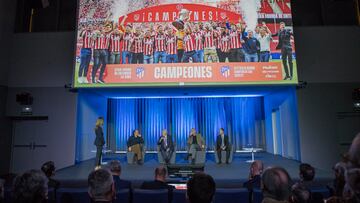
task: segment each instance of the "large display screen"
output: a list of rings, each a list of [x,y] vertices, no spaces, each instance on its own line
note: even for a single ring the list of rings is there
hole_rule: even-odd
[[[280,84],[297,84],[297,71],[291,12],[290,0],[141,0],[80,0],[79,4],[74,79],[74,87],[162,86],[203,85]]]

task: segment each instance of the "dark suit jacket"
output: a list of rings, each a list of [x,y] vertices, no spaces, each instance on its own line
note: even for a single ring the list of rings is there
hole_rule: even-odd
[[[152,181],[147,181],[142,184],[141,189],[155,190],[160,189],[168,189],[168,201],[171,202],[172,200],[172,192],[175,188],[176,187],[167,184],[167,183],[156,180]]]
[[[261,176],[259,175],[254,176],[251,180],[249,180],[243,184],[243,187],[247,188],[250,191],[252,191],[254,188],[259,189],[261,188]]]
[[[281,30],[274,34],[272,34],[273,37],[277,36],[279,37],[278,46],[277,44],[276,49],[291,48],[291,37],[293,34],[290,30],[286,29],[282,30]]]
[[[171,135],[167,135],[167,147],[171,149],[169,150],[174,150],[174,145],[173,140]],[[162,135],[159,139],[157,144],[162,148],[160,149],[166,150],[164,142],[164,140],[161,140]]]
[[[102,126],[101,128],[100,126],[96,128],[95,131],[96,137],[94,143],[95,146],[99,146],[100,147],[104,145],[105,143],[103,131]]]
[[[216,150],[220,150],[221,148],[222,141],[221,136],[222,135],[218,135],[216,141]],[[224,135],[224,144],[226,147],[227,149],[229,146],[229,139],[227,135]]]
[[[113,178],[116,190],[117,191],[124,189],[128,189],[131,190],[131,182],[129,181],[124,180],[120,179],[120,177],[116,175],[113,175]]]

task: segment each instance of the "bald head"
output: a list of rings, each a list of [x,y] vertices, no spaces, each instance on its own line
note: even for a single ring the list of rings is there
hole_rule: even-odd
[[[255,160],[251,165],[250,168],[250,172],[252,177],[253,177],[257,175],[261,175],[263,171],[263,162],[259,160]]]
[[[290,177],[288,173],[284,168],[278,167],[273,167],[265,170],[262,176],[263,190],[264,197],[268,197],[279,201],[283,201],[288,200],[289,196],[290,196],[291,186],[291,181]]]
[[[160,166],[156,168],[155,171],[155,179],[160,181],[165,182],[166,177],[167,173],[167,171],[165,167],[161,166]]]
[[[350,161],[351,161],[351,167],[360,167],[360,133],[358,133],[356,137],[354,139],[351,145],[348,153]]]

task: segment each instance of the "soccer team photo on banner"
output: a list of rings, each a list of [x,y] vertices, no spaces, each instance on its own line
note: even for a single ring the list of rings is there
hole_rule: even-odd
[[[254,0],[208,0],[204,1],[192,0],[181,1],[177,0],[80,0],[78,22],[74,82],[74,87],[101,87],[134,86],[230,85],[253,84],[298,84],[293,28],[292,25],[290,0],[276,0],[272,1]]]

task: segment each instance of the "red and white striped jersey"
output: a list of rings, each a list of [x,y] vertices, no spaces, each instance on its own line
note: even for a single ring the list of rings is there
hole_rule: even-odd
[[[109,49],[110,35],[102,34],[98,34],[94,36],[94,49]]]
[[[241,42],[241,34],[240,32],[236,30],[237,31],[230,31],[230,36],[231,40],[230,44],[230,48],[233,49],[241,48],[242,47]]]
[[[143,51],[143,37],[139,36],[134,36],[134,53],[142,53]]]
[[[177,54],[177,36],[173,35],[175,36],[167,36],[166,41],[166,53],[169,54]]]
[[[131,33],[124,33],[123,38],[123,42],[122,51],[130,51],[130,52],[134,50],[132,50],[133,48],[133,34]]]
[[[209,31],[204,31],[204,47],[206,48],[210,48],[215,46],[215,39],[214,37],[215,31],[211,30]]]
[[[202,50],[204,49],[203,42],[204,32],[200,31],[196,32],[194,32],[195,38],[195,50]]]
[[[165,41],[166,39],[166,35],[164,34],[159,34],[159,33],[155,35],[155,51],[159,52],[166,51],[166,45]]]
[[[221,52],[229,52],[230,50],[230,36],[228,35],[222,35],[220,38],[219,36],[220,40],[220,44],[219,44]]]
[[[195,35],[193,34],[186,34],[183,39],[184,45],[184,51],[187,52],[194,51],[195,49]]]
[[[144,38],[143,41],[144,55],[153,55],[154,51],[154,37],[149,37],[151,38]]]
[[[121,35],[112,33],[110,36],[110,51],[113,52],[120,52],[120,47],[122,46],[120,46],[122,38],[122,36]]]
[[[82,48],[92,48],[93,42],[92,33],[89,31],[83,31],[81,34],[82,40],[82,44],[83,42]]]

